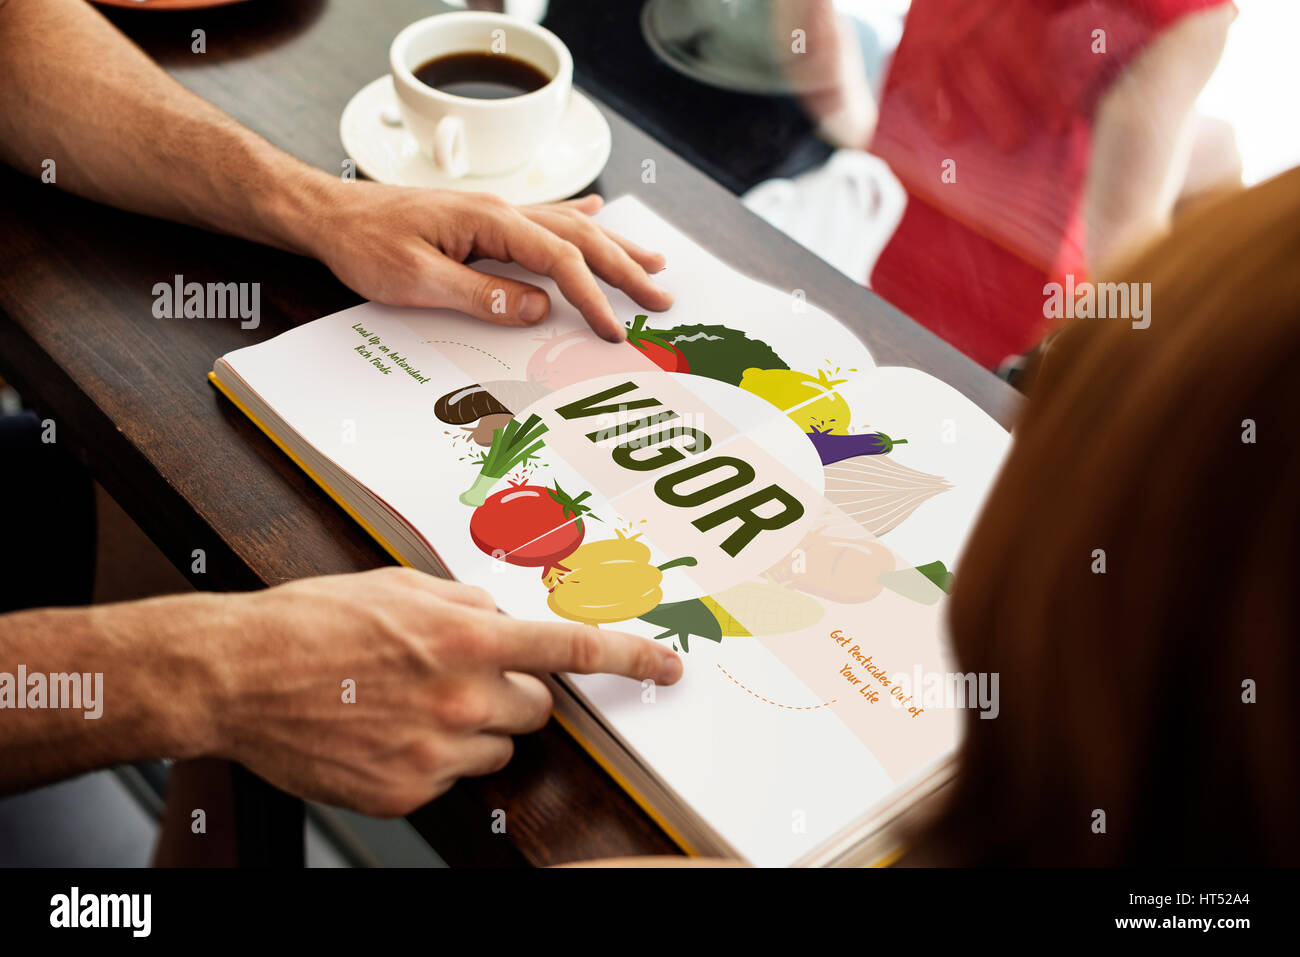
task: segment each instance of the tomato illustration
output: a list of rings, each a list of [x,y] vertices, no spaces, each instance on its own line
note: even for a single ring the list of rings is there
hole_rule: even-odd
[[[620,531],[617,538],[588,543],[579,547],[566,557],[562,564],[543,573],[543,581],[550,591],[548,606],[558,615],[570,620],[588,624],[602,624],[637,618],[659,605],[663,596],[661,585],[664,571],[675,566],[698,564],[693,557],[679,558],[656,567],[650,563],[651,550],[634,536],[626,537]]]
[[[550,488],[520,482],[510,482],[509,487],[488,497],[472,514],[469,531],[472,539],[481,550],[499,560],[520,566],[549,568],[579,547],[585,534],[583,516],[591,510],[581,502],[590,495],[589,491],[574,497],[567,495],[557,484]]]
[[[649,316],[643,314],[635,316],[628,330],[628,343],[639,350],[664,371],[680,373],[689,373],[689,363],[681,349],[665,338],[662,332],[644,328]]]
[[[526,378],[553,391],[589,379],[594,375],[643,370],[647,368],[645,356],[621,343],[612,343],[599,339],[588,328],[542,338],[542,344],[530,358],[526,368]]]

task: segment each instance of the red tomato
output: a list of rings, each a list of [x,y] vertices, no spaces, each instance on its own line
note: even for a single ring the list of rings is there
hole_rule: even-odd
[[[655,330],[645,329],[647,315],[637,315],[628,331],[628,343],[632,345],[662,369],[669,372],[689,373],[689,364],[686,357],[677,346],[663,338],[663,334]]]
[[[527,378],[553,391],[598,375],[637,371],[646,368],[644,358],[624,345],[607,342],[598,338],[587,328],[542,338],[540,346],[529,359],[526,369]]]
[[[633,345],[664,371],[682,373],[688,373],[689,367],[686,358],[675,346],[642,340]]]
[[[591,493],[585,492],[576,498],[569,498],[557,485],[554,489],[520,482],[490,496],[472,515],[469,529],[472,540],[484,552],[499,560],[520,566],[549,568],[574,551],[583,540],[585,530],[581,515],[590,510],[580,502]]]

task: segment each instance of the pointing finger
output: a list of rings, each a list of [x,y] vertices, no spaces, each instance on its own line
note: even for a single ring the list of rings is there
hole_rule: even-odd
[[[574,623],[524,621],[495,615],[493,657],[503,668],[535,674],[560,673],[594,674],[599,673],[613,674],[641,680],[650,679],[662,684],[674,684],[682,675],[683,667],[680,658],[670,650],[646,638]]]

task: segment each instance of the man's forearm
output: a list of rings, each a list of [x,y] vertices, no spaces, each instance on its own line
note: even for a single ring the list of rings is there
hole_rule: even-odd
[[[512,262],[549,277],[599,335],[613,342],[626,339],[625,326],[596,280],[597,275],[648,309],[663,311],[673,300],[648,277],[663,267],[663,259],[590,221],[601,201],[593,196],[563,204],[512,206],[481,194],[359,182],[349,183],[287,155],[172,80],[83,0],[0,0],[0,159],[32,175],[43,175],[53,162],[57,186],[107,204],[228,233],[318,259],[357,294],[395,306],[452,309],[496,323],[529,326],[545,319],[551,304],[546,290],[518,280],[487,275],[463,265],[469,255]]]
[[[99,767],[148,758],[192,756],[208,752],[216,745],[208,698],[213,686],[213,671],[204,652],[202,632],[183,633],[191,612],[220,617],[223,598],[203,595],[76,609],[45,609],[0,616],[0,793],[18,790]]]
[[[319,189],[332,178],[274,147],[172,79],[83,0],[10,0],[0,5],[0,158],[22,171],[40,176],[45,160],[54,160],[57,186],[83,196],[134,211],[229,233],[296,252],[308,252],[300,220]]]

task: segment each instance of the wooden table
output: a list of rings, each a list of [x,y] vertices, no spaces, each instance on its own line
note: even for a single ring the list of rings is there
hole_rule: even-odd
[[[60,440],[71,444],[101,482],[195,586],[204,589],[248,589],[318,574],[356,571],[389,562],[384,552],[204,379],[216,357],[359,301],[317,263],[244,242],[96,206],[6,168],[0,171],[0,371],[41,414],[57,420]],[[387,45],[401,26],[430,12],[429,0],[386,0],[382,3],[277,0],[196,13],[115,12],[114,20],[182,83],[226,110],[274,143],[326,170],[338,172],[345,157],[337,133],[339,113],[356,89],[386,71]],[[630,192],[743,271],[780,287],[797,288],[854,328],[882,365],[913,365],[948,381],[1005,424],[1014,410],[1014,393],[999,380],[745,210],[734,197],[620,116],[606,111],[613,131],[613,156],[594,188],[608,198]],[[551,863],[605,856],[676,852],[669,840],[553,722],[539,734],[519,741],[517,757],[503,773],[463,783],[410,818],[449,864]],[[190,281],[259,281],[262,289],[262,322],[255,331],[221,320],[159,320],[152,317],[153,285],[178,273]],[[190,575],[192,551],[206,550],[207,574]],[[207,33],[207,54],[190,53],[192,29]],[[495,808],[507,811],[507,834],[495,834],[490,826]],[[656,161],[657,182],[641,183],[643,160]]]

